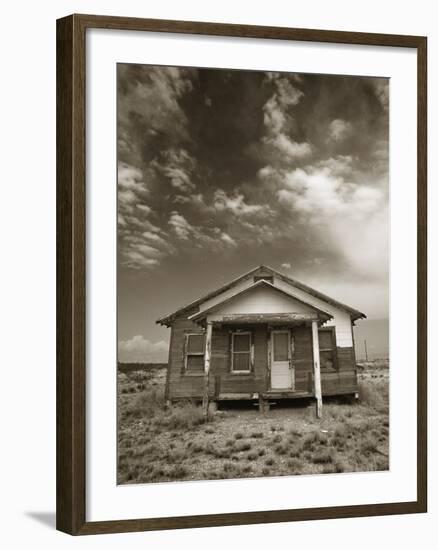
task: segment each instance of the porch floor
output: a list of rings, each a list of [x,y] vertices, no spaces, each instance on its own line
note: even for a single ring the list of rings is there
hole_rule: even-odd
[[[284,390],[276,389],[272,389],[261,393],[261,397],[267,399],[277,399],[281,398],[290,399],[296,398],[311,397],[314,395],[313,392],[303,391],[304,390],[298,391],[290,390],[286,389]]]
[[[260,398],[263,399],[292,399],[297,398],[313,397],[313,393],[306,391],[280,390],[269,390],[264,392],[258,393],[221,393],[214,399],[218,401],[225,400],[256,400]]]

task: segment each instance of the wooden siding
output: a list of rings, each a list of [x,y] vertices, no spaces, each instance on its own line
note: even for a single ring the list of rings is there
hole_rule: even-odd
[[[314,309],[272,288],[265,286],[258,286],[242,295],[237,296],[222,306],[218,306],[214,311],[214,314],[252,314],[275,313],[288,313],[292,312],[299,313],[315,313]]]
[[[231,360],[230,343],[231,333],[235,328],[228,326],[213,326],[209,393],[211,398],[216,398],[221,394],[232,395],[245,394],[249,396],[269,390],[270,384],[269,375],[270,375],[268,351],[268,328],[266,324],[241,327],[251,331],[254,350],[254,359],[251,372],[247,374],[231,373]],[[202,330],[198,325],[185,318],[180,318],[173,321],[169,357],[168,386],[167,396],[170,400],[186,398],[202,399],[204,374],[187,373],[184,368],[185,334]],[[294,350],[295,391],[313,395],[313,361],[311,328],[307,326],[299,326],[292,329],[293,346]],[[321,371],[322,389],[323,396],[357,391],[357,381],[353,347],[337,347],[337,371]]]
[[[274,285],[294,295],[299,299],[304,301],[319,308],[333,316],[333,319],[326,322],[325,326],[335,326],[337,343],[338,347],[352,347],[353,345],[351,318],[349,313],[326,302],[310,294],[283,281],[279,277],[274,277]]]
[[[203,392],[203,373],[197,374],[185,374],[185,367],[184,363],[185,355],[185,334],[193,332],[198,332],[202,329],[195,323],[184,317],[180,317],[173,321],[171,331],[168,373],[168,388],[167,397],[171,399],[201,397]]]

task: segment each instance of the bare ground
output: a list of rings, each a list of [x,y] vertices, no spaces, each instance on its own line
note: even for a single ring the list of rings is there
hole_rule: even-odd
[[[166,407],[163,398],[166,369],[149,366],[139,370],[129,370],[118,373],[118,408],[119,420],[118,443],[118,484],[189,480],[212,479],[388,470],[389,430],[388,400],[389,372],[388,368],[364,368],[360,374],[360,402],[352,404],[346,401],[325,400],[322,420],[316,419],[314,405],[308,401],[278,402],[267,414],[260,414],[258,408],[248,403],[222,406],[209,422],[205,422],[199,406],[189,402]]]

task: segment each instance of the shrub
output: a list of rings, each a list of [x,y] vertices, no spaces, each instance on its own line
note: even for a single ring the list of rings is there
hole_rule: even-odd
[[[298,447],[292,447],[289,452],[289,456],[292,458],[296,458],[300,456],[301,454],[302,449]]]
[[[287,447],[284,445],[277,445],[274,449],[277,454],[281,455],[285,455],[287,451]]]
[[[172,479],[181,479],[185,477],[189,474],[189,472],[188,468],[182,465],[178,465],[168,470],[167,475]]]
[[[312,457],[312,462],[315,464],[324,464],[331,463],[333,460],[333,456],[331,452],[328,450],[324,449],[319,451]]]
[[[364,453],[372,453],[376,451],[377,449],[377,445],[375,440],[370,437],[368,437],[361,443],[360,450]]]
[[[261,432],[253,432],[250,437],[253,438],[263,438],[264,436],[265,435]]]
[[[296,459],[292,459],[288,461],[287,465],[290,470],[295,473],[301,471],[303,464],[302,466],[302,462]]]
[[[333,466],[334,466],[334,471],[337,473],[341,473],[345,472],[347,468],[346,467],[344,462],[340,460],[336,460]]]
[[[326,445],[327,443],[327,436],[317,431],[314,432],[306,436],[303,443],[303,449],[312,451],[314,449],[315,445]]]
[[[386,383],[372,383],[365,380],[361,380],[358,385],[359,389],[359,397],[360,403],[370,406],[374,408],[381,408],[387,404],[387,396],[385,395],[387,392]]]
[[[241,432],[237,432],[234,436],[235,439],[238,440],[243,439],[244,436],[243,435]]]
[[[205,422],[205,418],[203,414],[202,408],[190,403],[178,407],[177,410],[172,411],[169,415],[162,415],[154,420],[157,426],[168,428],[170,430],[190,430],[204,423]]]
[[[164,407],[163,393],[155,390],[151,390],[147,391],[143,391],[130,402],[122,413],[122,416],[137,418],[143,418],[141,417],[150,418],[161,412]]]
[[[269,457],[265,462],[266,466],[273,466],[275,462],[273,458],[271,457]]]
[[[238,452],[246,451],[251,449],[251,444],[247,442],[243,442],[238,444],[235,446],[235,451]]]

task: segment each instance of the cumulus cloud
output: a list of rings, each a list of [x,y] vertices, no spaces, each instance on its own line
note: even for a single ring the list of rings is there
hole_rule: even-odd
[[[152,211],[152,210],[148,205],[142,204],[136,204],[136,207],[146,214],[150,214]]]
[[[352,131],[352,127],[351,123],[342,119],[335,119],[330,122],[328,129],[329,138],[337,142],[341,142],[351,135]]]
[[[159,160],[155,159],[151,164],[153,168],[164,175],[170,182],[172,187],[180,192],[190,193],[194,191],[196,187],[192,180],[196,166],[196,159],[188,153],[185,149],[170,149],[161,152]]]
[[[310,156],[312,152],[312,148],[310,144],[306,142],[301,142],[299,143],[291,139],[283,133],[279,133],[273,136],[268,136],[263,138],[263,143],[272,148],[282,156],[283,160],[290,161]]]
[[[234,247],[238,246],[237,245],[236,241],[226,233],[222,231],[221,236],[221,240],[230,245]]]
[[[337,155],[337,156],[324,159],[315,164],[317,168],[326,169],[328,170],[330,174],[337,176],[349,176],[353,173],[354,169],[354,165],[355,159],[350,155]]]
[[[119,341],[118,346],[118,360],[122,362],[149,362],[153,363],[158,362],[167,362],[168,356],[168,343],[164,341],[152,342],[141,335],[135,335],[131,339]]]
[[[383,110],[387,113],[389,109],[389,79],[385,78],[374,79],[374,88],[376,96],[380,103]]]
[[[287,204],[294,213],[301,216],[309,226],[318,228],[324,238],[329,240],[330,247],[339,251],[354,271],[361,274],[386,276],[387,270],[388,230],[388,212],[387,197],[383,188],[370,184],[358,184],[350,181],[340,174],[339,165],[334,158],[334,162],[322,163],[318,166],[309,166],[281,173],[283,186],[276,192],[280,203]]]
[[[133,191],[142,188],[142,190],[146,191],[146,187],[143,181],[143,174],[141,170],[124,162],[118,162],[118,186],[124,190],[128,189]]]
[[[227,233],[223,231],[218,227],[197,226],[190,224],[184,216],[176,211],[173,211],[168,222],[178,239],[192,243],[197,247],[217,245],[224,245],[227,247],[236,247],[237,245],[236,241]]]
[[[270,214],[271,212],[269,205],[249,204],[245,201],[244,195],[237,190],[232,194],[227,194],[223,189],[217,189],[214,194],[213,203],[214,209],[219,212],[229,211],[238,216],[250,216],[256,214]]]
[[[181,215],[178,212],[174,211],[171,215],[169,220],[169,224],[179,239],[186,240],[193,234],[197,233],[197,230]]]
[[[154,158],[161,149],[163,136],[167,136],[169,141],[187,139],[187,117],[180,104],[180,99],[192,90],[195,71],[190,69],[170,67],[147,67],[131,64],[119,64],[118,69],[118,79],[119,83],[118,96],[118,134],[119,152],[124,155],[124,161],[138,162]]]
[[[263,119],[266,130],[266,135],[262,138],[262,142],[267,149],[268,155],[274,156],[279,155],[285,157],[285,161],[291,161],[308,156],[312,153],[312,148],[310,144],[306,142],[298,142],[291,137],[288,133],[293,128],[294,122],[292,108],[297,106],[304,93],[295,86],[296,79],[292,75],[289,77],[282,76],[277,73],[268,73],[266,79],[273,87],[273,94],[264,105],[263,109],[264,117]]]
[[[314,218],[323,215],[331,218],[341,215],[346,215],[360,222],[367,216],[377,210],[384,199],[384,195],[381,189],[365,185],[359,185],[350,182],[332,172],[329,167],[321,168],[307,167],[303,169],[299,168],[284,174],[284,188],[279,190],[277,194],[280,200],[288,201],[297,210],[311,213]]]
[[[153,216],[154,214],[150,206],[136,202],[139,200],[136,194],[129,189],[127,191],[119,192],[118,237],[118,242],[121,265],[135,270],[142,269],[150,269],[159,265],[162,259],[170,254],[174,253],[174,248],[168,240],[166,233],[148,219],[149,216]],[[134,197],[126,195],[133,192]]]

